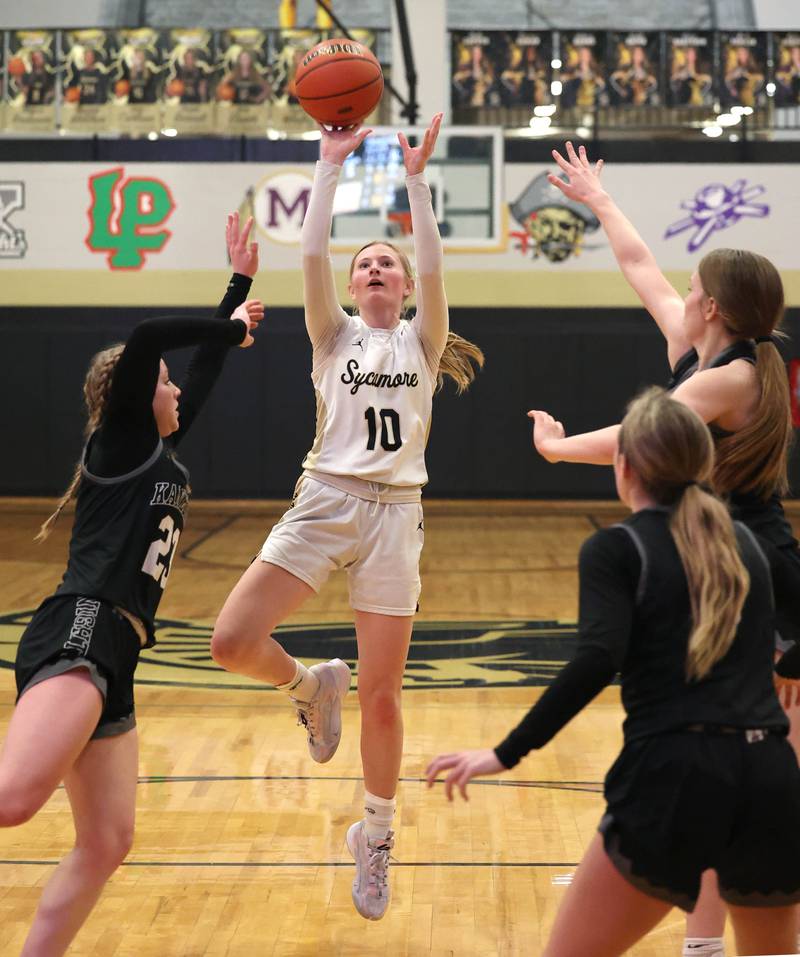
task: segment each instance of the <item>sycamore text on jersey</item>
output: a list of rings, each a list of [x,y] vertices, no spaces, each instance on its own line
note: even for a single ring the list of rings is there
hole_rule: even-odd
[[[418,385],[418,377],[416,373],[403,372],[392,375],[387,373],[369,372],[359,372],[359,364],[356,359],[352,359],[347,362],[346,372],[341,375],[341,381],[345,384],[353,383],[350,393],[355,395],[363,384],[377,388],[395,388],[406,386],[413,388]]]

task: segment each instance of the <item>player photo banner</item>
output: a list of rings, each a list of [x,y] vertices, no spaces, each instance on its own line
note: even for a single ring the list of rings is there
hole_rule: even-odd
[[[62,101],[61,114],[61,125],[66,131],[92,133],[109,129],[113,79],[117,68],[117,53],[114,35],[100,29],[66,30],[61,36],[60,56]]]
[[[222,133],[264,136],[269,125],[271,81],[270,56],[267,31],[255,28],[222,30],[218,36],[217,59],[216,63],[218,79],[215,96],[217,101],[216,124],[217,130]]]
[[[775,99],[776,106],[783,107],[800,105],[800,30],[788,33],[773,33],[773,54],[775,65],[775,82],[776,86]]]
[[[572,33],[562,33],[562,66],[560,74],[562,89],[560,104],[563,108],[577,107],[587,109],[608,105],[609,97],[606,76],[606,35],[598,32],[581,31]]]
[[[294,77],[297,67],[307,52],[326,37],[322,32],[305,29],[285,28],[272,35],[272,49],[273,79],[271,95],[272,113],[272,124],[279,129],[294,132],[314,129],[314,122],[301,108],[295,96]]]
[[[7,53],[6,126],[9,130],[22,133],[53,133],[55,126],[56,60],[56,35],[54,31],[40,30],[19,30],[7,33]]]
[[[161,129],[161,99],[167,62],[167,39],[165,34],[150,28],[118,30],[115,37],[118,51],[113,89],[112,114],[112,126],[118,131],[130,134],[143,134]]]
[[[543,32],[470,31],[451,33],[452,55],[451,97],[453,108],[512,107],[532,107],[549,103],[552,48],[551,34]]]
[[[658,106],[664,101],[660,87],[661,69],[661,53],[660,34],[640,32],[609,33],[607,48],[608,103],[613,106]]]
[[[699,107],[712,107],[714,100],[714,63],[713,34],[706,32],[685,32],[667,34],[668,80],[667,105],[674,107],[686,106]]]
[[[728,109],[733,106],[757,108],[767,104],[766,86],[767,78],[767,33],[739,32],[733,33],[720,33],[720,68],[721,72],[720,99],[722,107]]]
[[[216,86],[216,54],[213,34],[210,30],[187,28],[168,31],[167,50],[164,76],[162,122],[164,128],[173,129],[179,134],[197,134],[212,133],[216,131],[215,118],[214,93]]]
[[[6,84],[5,59],[6,43],[6,37],[4,32],[0,30],[0,132],[5,129],[6,104],[5,102]]]

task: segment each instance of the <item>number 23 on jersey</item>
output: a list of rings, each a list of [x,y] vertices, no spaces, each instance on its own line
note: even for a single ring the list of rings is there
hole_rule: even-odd
[[[160,586],[162,590],[166,587],[172,560],[176,551],[181,532],[179,528],[176,528],[172,516],[166,515],[159,524],[159,529],[166,534],[164,538],[158,538],[151,543],[141,569],[143,573],[150,575]]]

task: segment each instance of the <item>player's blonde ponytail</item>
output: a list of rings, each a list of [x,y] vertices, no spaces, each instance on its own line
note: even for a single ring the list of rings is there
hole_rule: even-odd
[[[92,359],[85,379],[83,391],[87,410],[87,421],[84,432],[86,439],[97,429],[105,412],[109,398],[114,369],[124,348],[124,344],[118,344],[96,354]],[[76,496],[82,473],[82,461],[78,460],[70,483],[58,502],[56,509],[41,526],[35,538],[36,542],[43,542],[49,535],[62,510]]]
[[[459,394],[464,392],[476,377],[476,368],[482,368],[486,359],[479,346],[449,330],[445,347],[439,362],[437,378],[437,391],[443,387],[445,376],[451,377]],[[393,250],[400,260],[406,279],[414,283],[414,275],[410,260],[403,251],[391,243],[376,239],[362,246],[354,255],[350,263],[349,275],[352,276],[358,256],[366,249],[374,245],[384,245]],[[400,319],[408,318],[404,301]]]
[[[630,404],[619,433],[618,448],[650,496],[659,504],[671,508],[670,529],[686,574],[693,624],[687,651],[686,671],[688,679],[701,680],[727,652],[732,644],[749,587],[749,575],[741,560],[730,514],[722,502],[698,484],[710,480],[714,461],[713,439],[707,427],[695,412],[657,388],[650,388]]]

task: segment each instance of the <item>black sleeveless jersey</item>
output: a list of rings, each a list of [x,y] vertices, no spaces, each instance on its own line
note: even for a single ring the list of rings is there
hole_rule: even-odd
[[[86,468],[91,437],[83,454],[83,467],[66,572],[56,595],[83,595],[107,601],[138,617],[146,627],[149,647],[155,643],[154,618],[167,581],[182,529],[190,492],[188,471],[176,459],[171,448],[161,440],[148,460],[129,474],[111,478],[92,475]]]
[[[765,499],[754,492],[738,492],[734,490],[727,499],[732,516],[779,548],[798,546],[786,517],[777,491]],[[751,340],[739,340],[716,356],[707,368],[716,368],[724,366],[737,359],[742,359],[756,365],[756,346]],[[671,392],[688,379],[698,370],[698,356],[693,347],[676,362],[667,389]],[[710,423],[709,427],[715,442],[733,434]]]

